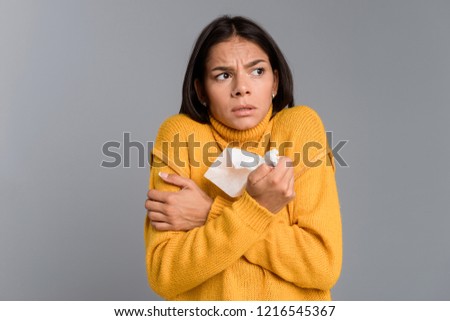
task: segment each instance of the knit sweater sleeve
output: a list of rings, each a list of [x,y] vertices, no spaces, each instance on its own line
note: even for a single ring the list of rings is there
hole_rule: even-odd
[[[304,161],[295,167],[295,185],[296,197],[289,205],[289,211],[293,212],[293,221],[289,224],[279,217],[272,222],[264,239],[257,242],[245,253],[245,257],[251,262],[268,270],[285,280],[293,283],[300,287],[328,290],[335,284],[340,274],[342,259],[342,245],[340,207],[335,179],[334,163],[332,152],[327,148],[326,135],[323,125],[318,115],[309,108],[307,119],[297,137],[307,137],[301,141],[301,145],[307,144],[311,147],[309,151],[308,161]],[[294,116],[293,121],[297,121]]]
[[[210,214],[212,218],[207,220],[206,224],[188,231],[158,231],[154,229],[146,216],[144,235],[146,246],[146,265],[149,284],[157,294],[167,299],[171,299],[182,293],[192,289],[227,268],[236,261],[256,242],[263,238],[271,221],[275,216],[261,206],[245,192],[238,200],[232,203],[219,197],[214,200]],[[175,118],[165,122],[161,127],[157,137],[152,155],[152,165],[150,173],[150,189],[155,189],[169,191],[177,191],[177,187],[165,183],[158,175],[159,171],[176,174],[189,177],[189,159],[187,150],[180,149],[177,157],[170,148],[164,150],[164,144],[170,143],[183,126],[183,122],[177,122]]]

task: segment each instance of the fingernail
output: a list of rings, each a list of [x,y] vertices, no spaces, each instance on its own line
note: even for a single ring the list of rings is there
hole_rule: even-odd
[[[161,178],[166,179],[168,177],[168,173],[163,172],[159,172],[158,174]]]

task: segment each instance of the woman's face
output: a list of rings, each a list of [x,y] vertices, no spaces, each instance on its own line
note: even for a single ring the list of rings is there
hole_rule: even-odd
[[[278,77],[277,72],[273,71],[267,55],[258,45],[240,37],[233,37],[228,40],[214,45],[210,50],[205,65],[205,71],[203,87],[197,79],[195,85],[198,96],[201,102],[206,102],[209,109],[214,118],[231,128],[242,130],[253,128],[264,119],[272,103],[272,94],[276,95],[278,87]]]

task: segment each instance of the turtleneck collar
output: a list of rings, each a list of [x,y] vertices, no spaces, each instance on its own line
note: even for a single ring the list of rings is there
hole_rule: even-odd
[[[246,130],[239,130],[231,128],[225,125],[217,120],[210,114],[209,115],[210,122],[212,127],[212,132],[216,140],[221,146],[223,148],[227,147],[230,143],[235,142],[239,143],[239,147],[246,142],[260,142],[266,134],[271,132],[273,121],[270,119],[272,114],[272,105],[271,105],[266,115],[260,123],[254,127]]]

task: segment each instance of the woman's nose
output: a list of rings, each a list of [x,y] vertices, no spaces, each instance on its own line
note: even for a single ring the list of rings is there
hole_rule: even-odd
[[[250,87],[246,78],[246,75],[239,74],[235,76],[234,81],[234,88],[232,91],[232,96],[237,97],[239,97],[250,94]]]

